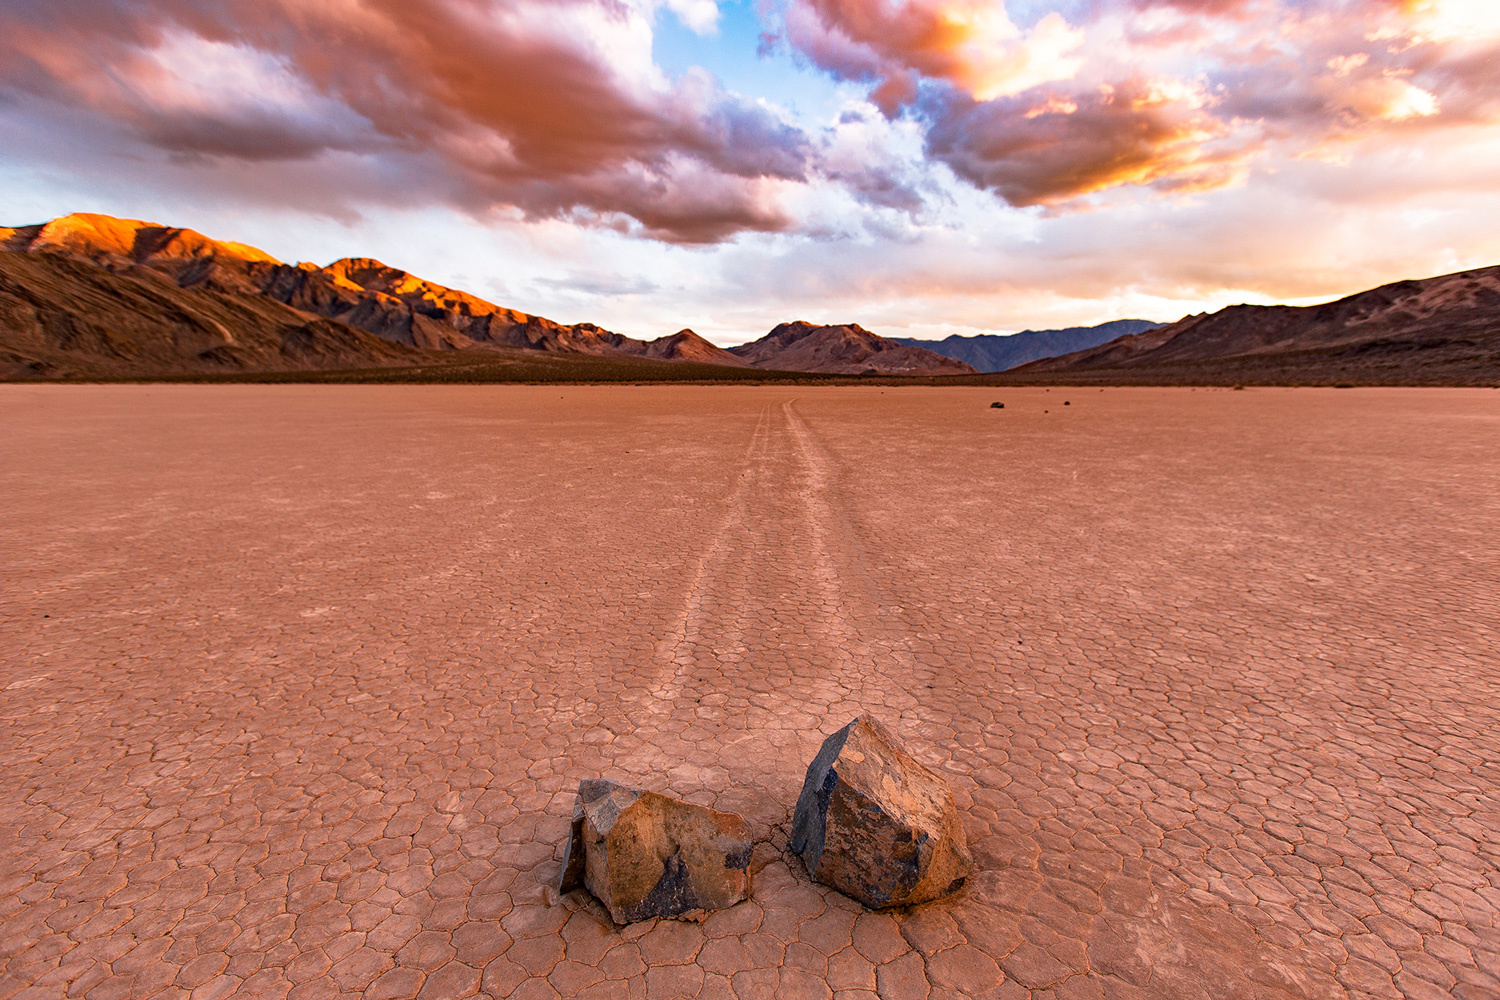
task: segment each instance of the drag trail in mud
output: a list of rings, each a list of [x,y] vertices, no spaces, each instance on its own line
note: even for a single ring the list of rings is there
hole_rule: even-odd
[[[1475,390],[1004,389],[1006,409],[990,410],[996,390],[851,387],[0,386],[0,770],[0,994],[150,997],[170,989],[226,995],[548,996],[1317,997],[1500,995],[1500,772],[1499,394]],[[807,761],[824,736],[864,710],[883,718],[955,786],[980,871],[958,898],[909,912],[873,915],[806,879],[785,850],[785,828]],[[585,903],[552,890],[577,781],[600,774],[745,814],[758,838],[750,902],[705,922],[616,931]]]

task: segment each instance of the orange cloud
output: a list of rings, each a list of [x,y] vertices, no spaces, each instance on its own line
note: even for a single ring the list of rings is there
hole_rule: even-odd
[[[1397,0],[1397,8],[1409,18],[1420,32],[1429,37],[1441,39],[1473,38],[1500,35],[1500,6],[1492,0]]]
[[[986,0],[803,0],[785,9],[787,41],[825,68],[851,78],[880,80],[879,101],[891,108],[912,98],[915,77],[945,80],[982,100],[1013,94],[1047,82],[1071,78],[1083,63],[1077,52],[1083,38],[1057,13],[1046,15],[1028,32],[1015,26],[1002,5]]]
[[[744,230],[781,230],[792,222],[776,200],[777,182],[804,179],[811,150],[806,136],[753,102],[726,93],[701,76],[671,86],[657,76],[650,60],[650,32],[640,13],[609,0],[495,0],[358,0],[336,4],[313,0],[50,0],[45,4],[0,7],[0,86],[97,116],[166,154],[250,160],[310,159],[334,152],[364,157],[389,178],[393,199],[432,197],[476,209],[512,205],[527,214],[638,226],[654,238],[708,243]]]
[[[1141,186],[1172,192],[1207,190],[1241,181],[1267,149],[1311,151],[1383,130],[1403,133],[1494,117],[1500,94],[1500,4],[1487,0],[1119,0],[1066,8],[1082,19],[1070,26],[1053,12],[1026,28],[1010,21],[1002,4],[953,0],[787,0],[785,39],[815,63],[844,78],[871,81],[871,100],[889,116],[908,113],[927,125],[928,153],[977,186],[993,191],[1014,205],[1058,205],[1116,187]]]
[[[1213,146],[1231,135],[1230,128],[1207,111],[1202,95],[1174,86],[1138,80],[1066,98],[1056,97],[1029,109],[1017,101],[999,102],[956,101],[937,117],[930,136],[930,153],[977,186],[994,190],[1013,205],[1054,205],[1121,185],[1152,185],[1164,190],[1185,191],[1207,190],[1236,180],[1253,148],[1244,144]]]
[[[728,93],[702,71],[669,82],[652,63],[651,0],[51,0],[0,5],[0,98],[8,115],[33,115],[39,140],[71,127],[80,148],[132,165],[202,163],[197,182],[272,201],[302,198],[343,219],[363,204],[438,205],[532,219],[558,219],[689,245],[819,225],[806,204],[830,191],[866,209],[921,215],[953,174],[1012,203],[1056,207],[1122,186],[1169,192],[1208,190],[1242,180],[1262,156],[1339,155],[1356,141],[1408,142],[1412,136],[1500,120],[1500,4],[1481,0],[1120,0],[1023,5],[992,0],[765,0],[779,37],[803,58],[843,80],[861,81],[886,119],[888,148],[851,152],[846,124],[793,125],[768,105]],[[708,0],[665,0],[703,31],[713,23]]]

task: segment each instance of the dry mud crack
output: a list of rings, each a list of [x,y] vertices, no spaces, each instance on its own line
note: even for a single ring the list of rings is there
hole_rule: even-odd
[[[931,997],[1288,998],[1500,996],[1500,555],[1500,393],[1465,390],[1096,390],[1005,390],[1006,410],[988,409],[994,390],[623,387],[10,387],[0,388],[0,841],[0,997]],[[863,710],[885,719],[954,784],[981,871],[958,898],[893,914],[872,914],[807,879],[784,847],[802,771],[824,736]],[[750,901],[698,923],[650,922],[618,930],[587,899],[552,892],[576,781],[597,774],[745,815],[757,836]]]

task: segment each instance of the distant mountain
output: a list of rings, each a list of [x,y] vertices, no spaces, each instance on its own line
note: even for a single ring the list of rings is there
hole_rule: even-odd
[[[644,357],[737,367],[749,367],[749,363],[731,352],[713,344],[689,329],[684,329],[675,334],[645,343]]]
[[[1349,381],[1493,384],[1500,381],[1500,266],[1423,279],[1400,281],[1321,305],[1306,307],[1236,305],[1215,313],[1190,316],[1175,323],[1062,356],[1037,361],[1012,371],[1019,375],[1090,373],[1141,380],[1204,381]]]
[[[1343,381],[1443,384],[1500,383],[1500,266],[1392,284],[1317,307],[1239,306],[1154,328],[1144,320],[1123,320],[1093,328],[926,341],[884,339],[856,325],[782,324],[759,340],[724,351],[688,330],[651,341],[630,338],[589,323],[567,325],[500,306],[366,258],[347,258],[324,267],[286,264],[253,247],[150,223],[80,213],[38,225],[0,230],[0,377],[130,377],[241,371],[294,371],[443,365],[446,357],[475,371],[546,362],[571,378],[589,378],[579,365],[613,358],[610,378],[676,376],[654,373],[657,363],[841,374],[938,375],[1000,370],[1024,379],[1203,383]],[[1144,330],[1077,347],[1133,326]]]
[[[804,322],[780,324],[761,339],[728,349],[732,353],[756,368],[844,374],[920,374],[924,375],[973,374],[974,370],[970,365],[919,347],[915,347],[876,335],[855,324],[820,326]]]
[[[1077,351],[1102,344],[1123,335],[1136,334],[1162,325],[1152,321],[1136,319],[1121,319],[1090,327],[1077,327],[1049,330],[1028,330],[1009,335],[982,335],[966,336],[954,335],[939,341],[904,338],[890,338],[899,343],[924,348],[967,363],[980,372],[990,373],[1004,371],[1031,361]]]

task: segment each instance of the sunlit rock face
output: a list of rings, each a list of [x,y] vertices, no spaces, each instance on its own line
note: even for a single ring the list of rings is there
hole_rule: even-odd
[[[624,924],[656,917],[672,917],[728,907],[746,898],[752,842],[749,828],[742,817],[599,779],[581,781],[560,886],[562,893],[584,886],[606,907],[615,923]]]
[[[81,212],[34,226],[0,229],[0,252],[63,256],[88,262],[115,273],[164,275],[179,288],[268,299],[304,314],[323,317],[395,343],[424,350],[468,350],[478,348],[512,348],[607,357],[639,357],[744,367],[747,363],[687,330],[651,341],[633,339],[590,323],[566,325],[494,304],[462,291],[443,286],[369,258],[344,258],[322,268],[311,263],[285,264],[259,249],[240,243],[214,240],[192,230]],[[161,312],[148,305],[137,312]]]
[[[945,896],[960,889],[974,867],[952,791],[944,779],[909,755],[897,736],[872,717],[865,714],[826,739],[809,768],[796,810],[790,847],[801,856],[811,876],[874,909],[917,904]]]

